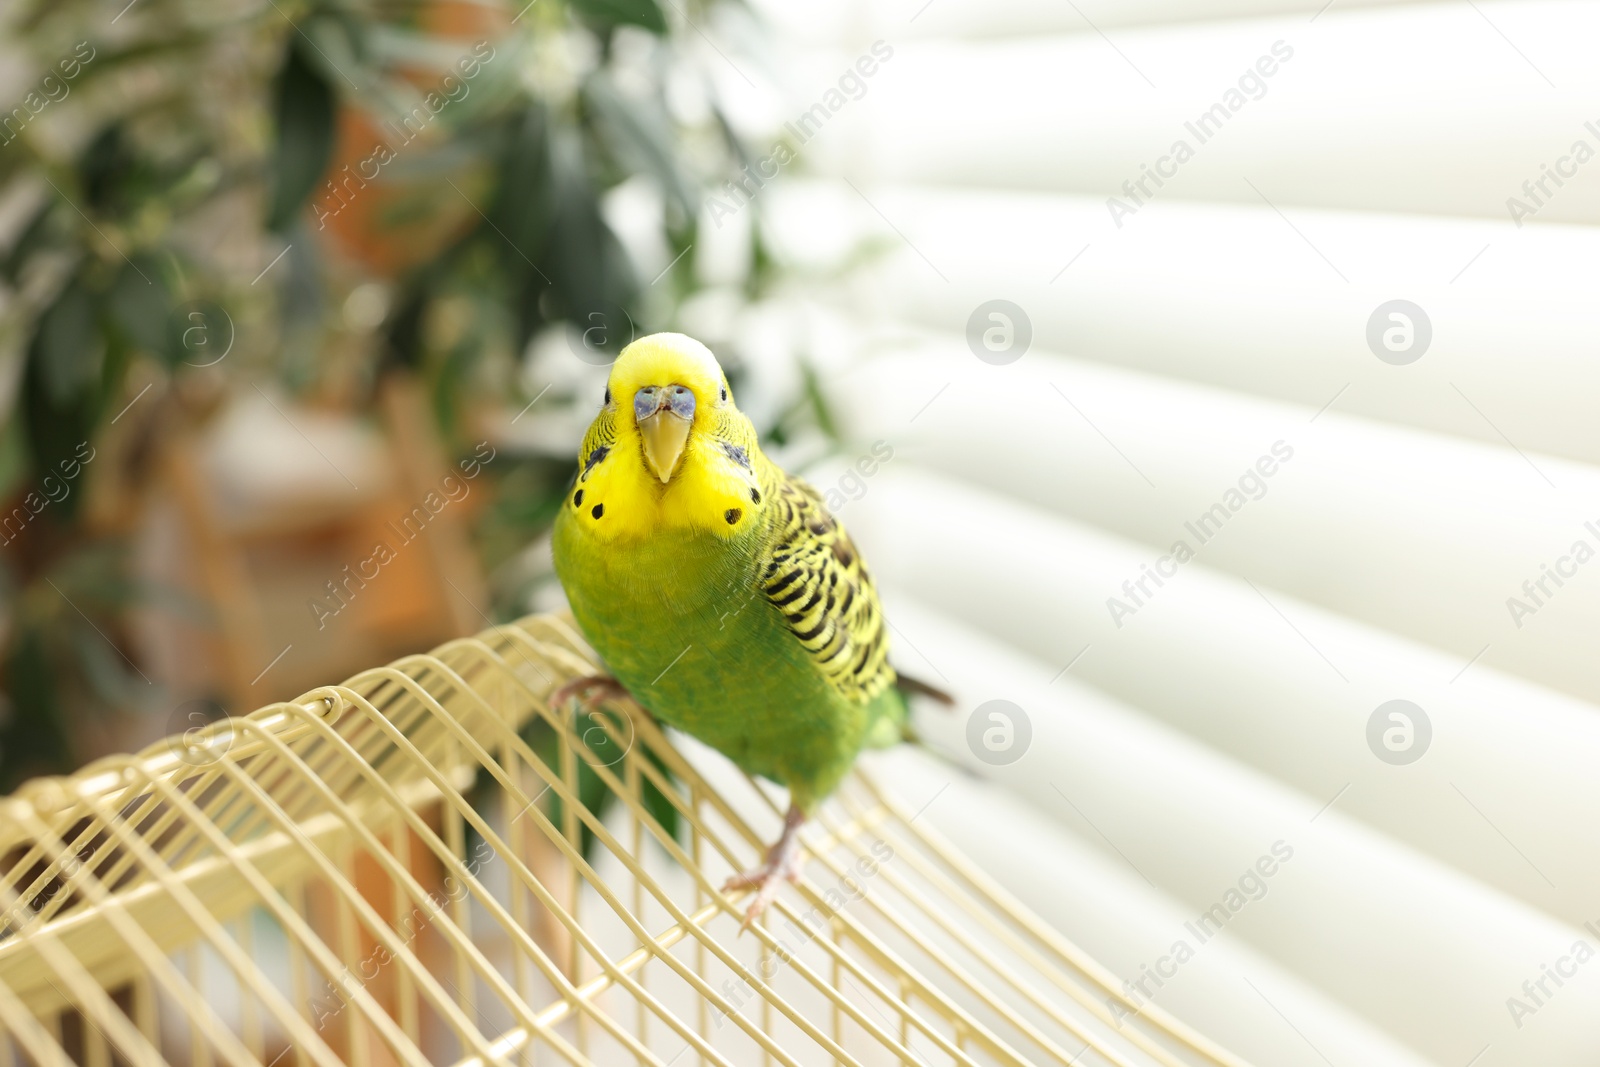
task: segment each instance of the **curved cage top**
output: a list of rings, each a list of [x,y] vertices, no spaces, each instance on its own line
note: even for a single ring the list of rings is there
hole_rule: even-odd
[[[180,736],[135,755],[100,761],[69,778],[35,780],[2,804],[0,884],[0,1064],[723,1064],[1209,1064],[1241,1067],[1243,1062],[1149,1004],[1137,1010],[1112,974],[1028,912],[866,770],[855,772],[810,828],[806,877],[742,938],[740,895],[718,892],[725,876],[759,855],[781,812],[773,791],[692,742],[668,736],[633,705],[575,714],[545,703],[557,684],[597,670],[593,656],[565,619],[537,615]]]

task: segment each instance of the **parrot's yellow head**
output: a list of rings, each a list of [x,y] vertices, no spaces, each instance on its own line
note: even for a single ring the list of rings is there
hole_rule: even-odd
[[[725,538],[749,531],[764,504],[759,468],[764,462],[752,424],[736,407],[725,375],[708,347],[683,334],[659,333],[636,340],[624,349],[612,367],[601,410],[591,424],[580,449],[578,477],[564,506],[585,532],[607,541],[643,538],[667,529],[700,529]]]

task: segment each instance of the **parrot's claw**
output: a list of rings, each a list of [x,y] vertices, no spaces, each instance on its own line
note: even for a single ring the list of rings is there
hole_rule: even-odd
[[[750,928],[775,900],[783,882],[797,883],[801,874],[798,869],[788,871],[756,869],[730,880],[730,886],[740,879],[750,878],[755,880],[743,882],[732,888],[746,888],[753,884],[759,887],[746,912],[740,927],[741,934]],[[724,892],[730,887],[724,886]]]
[[[583,710],[590,711],[607,699],[632,702],[632,696],[616,679],[609,676],[593,675],[578,677],[559,687],[550,694],[548,702],[552,708],[562,707],[575,700]]]
[[[798,883],[803,869],[798,831],[807,816],[792,804],[785,818],[783,831],[779,839],[768,851],[765,861],[755,868],[733,875],[723,885],[722,890],[724,894],[754,887],[757,891],[745,914],[740,932],[747,930],[775,900],[783,882]]]

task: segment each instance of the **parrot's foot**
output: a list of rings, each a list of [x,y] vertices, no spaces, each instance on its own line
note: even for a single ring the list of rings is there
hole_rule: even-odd
[[[759,867],[731,876],[721,889],[725,893],[755,887],[757,891],[747,911],[741,927],[741,933],[752,925],[773,902],[783,882],[798,883],[803,868],[798,831],[808,816],[792,803],[785,817],[783,830],[777,842],[769,849],[765,860]]]
[[[609,676],[594,675],[579,677],[559,687],[551,693],[548,701],[551,708],[559,708],[575,700],[584,711],[591,711],[606,700],[633,702],[632,695],[614,678]]]

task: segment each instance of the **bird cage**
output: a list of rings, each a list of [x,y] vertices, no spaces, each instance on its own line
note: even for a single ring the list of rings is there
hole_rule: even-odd
[[[579,714],[545,703],[555,686],[598,667],[566,619],[536,615],[172,739],[137,755],[103,760],[68,778],[35,780],[1,804],[0,1064],[195,1065],[653,1064],[658,1067],[841,1064],[1206,1064],[1239,1067],[1243,1062],[1153,1006],[1135,1009],[1112,974],[1033,915],[938,835],[885,783],[858,769],[808,828],[805,878],[742,934],[741,893],[720,893],[725,876],[758,860],[778,821],[779,798],[691,740],[669,737],[637,707]]]

